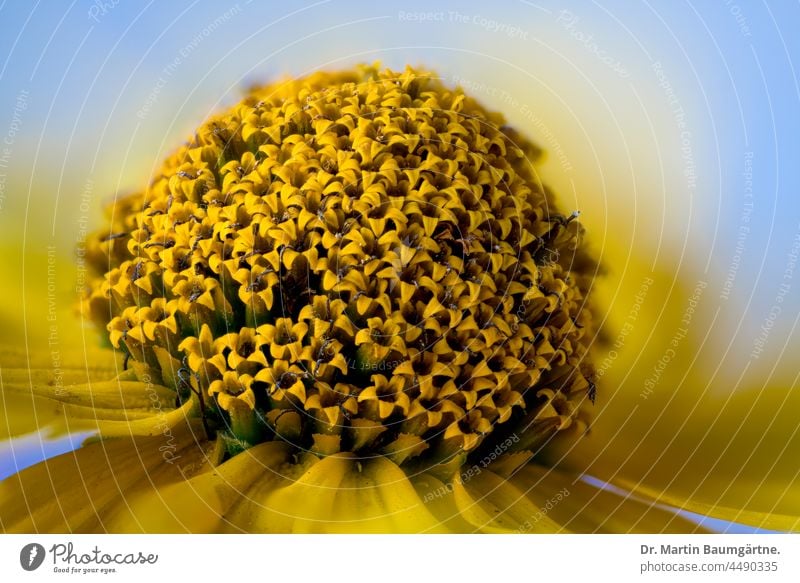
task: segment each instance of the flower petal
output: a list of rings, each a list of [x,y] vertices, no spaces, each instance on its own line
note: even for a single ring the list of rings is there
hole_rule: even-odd
[[[358,462],[351,454],[338,454],[318,460],[311,458],[293,466],[285,464],[287,453],[284,453],[284,463],[276,466],[274,456],[259,478],[225,518],[232,524],[226,530],[244,529],[250,532],[335,532],[368,533],[444,532],[444,528],[433,514],[428,511],[407,476],[393,462],[381,457]],[[254,452],[260,448],[274,452],[275,444],[264,444],[249,451]]]
[[[547,516],[542,514],[540,509],[529,497],[510,482],[488,469],[484,469],[466,481],[460,477],[455,480],[453,494],[455,502],[463,518],[472,525],[475,532],[498,533],[521,533],[525,532],[538,533],[570,532]],[[540,520],[532,520],[541,514]]]
[[[454,499],[453,492],[454,486],[443,482],[436,477],[428,473],[424,473],[410,478],[418,494],[430,512],[435,515],[440,525],[446,528],[449,532],[464,533],[473,531],[474,527],[462,517]]]
[[[278,442],[267,442],[246,450],[216,468],[206,467],[205,471],[183,481],[170,484],[156,492],[146,490],[128,499],[131,514],[122,522],[111,522],[114,531],[129,529],[132,522],[129,516],[136,516],[136,531],[153,532],[260,532],[276,533],[299,532],[442,532],[446,530],[435,516],[428,512],[405,474],[395,465],[383,458],[358,462],[349,455],[341,454],[320,459],[308,454],[300,461],[292,461],[289,448]]]
[[[207,449],[199,446],[195,436],[202,434],[202,427],[184,425],[157,437],[111,439],[91,444],[81,449],[46,460],[0,482],[0,526],[6,532],[108,532],[136,532],[145,516],[138,516],[130,510],[127,500],[138,492],[147,492],[154,496],[167,485],[184,479],[186,475],[201,469],[206,459]]]
[[[0,415],[5,421],[0,423],[0,437],[10,437],[38,430],[57,435],[63,433],[95,430],[104,437],[127,435],[157,435],[165,426],[173,427],[183,419],[195,415],[198,405],[196,398],[190,399],[180,408],[175,408],[175,391],[151,381],[148,376],[144,376],[146,382],[138,381],[133,371],[126,371],[114,378],[116,363],[111,350],[105,350],[105,366],[97,365],[90,368],[76,364],[78,357],[73,355],[69,360],[59,360],[57,367],[11,367],[0,370],[1,392]],[[14,351],[7,350],[0,353],[4,362],[14,365],[27,358]],[[40,364],[41,355],[32,356],[35,364]]]
[[[530,522],[537,522],[542,514],[548,516],[565,530],[582,533],[688,533],[705,532],[703,528],[674,512],[659,506],[651,500],[631,495],[623,496],[611,489],[598,487],[588,482],[580,475],[535,464],[528,464],[520,469],[510,480],[532,500],[541,510]]]
[[[620,479],[619,484],[636,494],[659,503],[667,504],[687,511],[730,522],[744,524],[763,529],[775,530],[787,532],[800,532],[800,513],[793,515],[781,514],[769,511],[761,512],[739,508],[728,507],[691,498],[685,498],[676,494],[671,490],[661,492],[643,485]]]
[[[82,416],[87,420],[84,424],[77,420],[81,415],[66,415],[66,409],[77,407],[66,403],[75,402],[70,396],[70,386],[75,385],[84,385],[92,380],[106,380],[116,375],[116,361],[113,351],[104,350],[101,359],[94,354],[90,365],[83,354],[60,352],[54,356],[51,352],[26,354],[17,347],[1,346],[0,352],[0,440],[45,428],[55,434],[95,428],[88,418],[96,416],[91,410],[83,412],[92,414]],[[67,423],[68,416],[74,418],[74,423]],[[60,399],[47,398],[57,395],[64,398]],[[96,403],[101,410],[104,404]]]
[[[709,315],[698,308],[693,312],[691,330],[685,324],[688,302],[699,292],[662,264],[659,272],[632,260],[621,281],[600,283],[597,294],[611,305],[609,332],[615,345],[598,359],[599,391],[598,409],[587,438],[568,442],[559,435],[546,461],[566,463],[571,471],[590,474],[610,484],[637,484],[637,491],[662,492],[661,499],[673,499],[679,507],[714,510],[720,517],[741,513],[739,521],[759,525],[767,516],[784,515],[777,523],[793,527],[793,517],[800,516],[800,476],[796,472],[796,452],[800,446],[796,412],[800,406],[800,393],[791,389],[792,383],[766,387],[762,377],[744,374],[735,384],[725,379],[722,372],[715,369],[720,360],[717,347],[693,333],[710,329]]]

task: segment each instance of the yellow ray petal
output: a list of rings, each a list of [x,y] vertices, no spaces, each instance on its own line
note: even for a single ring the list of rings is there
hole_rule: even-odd
[[[435,515],[440,525],[450,532],[461,533],[473,532],[474,527],[462,517],[453,497],[454,486],[443,482],[431,474],[425,473],[410,477],[418,495],[422,500],[428,510]]]
[[[624,496],[607,489],[599,488],[584,481],[580,475],[534,464],[529,464],[519,469],[509,480],[540,508],[540,514],[529,522],[537,522],[540,516],[547,516],[570,531],[584,533],[689,533],[706,532],[703,528],[674,512],[659,506],[653,502],[633,495]]]
[[[312,460],[294,470],[287,464],[265,467],[263,473],[226,517],[232,524],[251,532],[342,532],[365,533],[441,532],[445,530],[434,515],[428,511],[409,480],[399,468],[383,457],[359,462],[350,454],[338,454],[316,461]],[[252,450],[274,448],[276,444],[264,444]]]
[[[124,372],[114,378],[117,363],[113,351],[104,350],[105,367],[102,360],[90,368],[79,365],[80,357],[73,355],[70,360],[59,361],[58,367],[27,368],[13,367],[28,359],[15,351],[7,350],[0,353],[0,357],[12,367],[0,369],[0,418],[0,437],[9,437],[39,430],[46,431],[51,435],[82,431],[95,431],[104,437],[127,435],[158,435],[167,427],[173,427],[183,419],[197,414],[198,402],[193,398],[179,408],[175,409],[175,393],[170,389],[154,383],[145,375],[146,382],[138,381],[133,371]],[[32,355],[33,364],[40,364],[42,355]]]
[[[66,403],[76,403],[71,387],[84,385],[93,380],[107,380],[116,376],[118,359],[112,350],[103,350],[100,355],[92,354],[88,361],[83,353],[60,351],[55,360],[50,352],[33,352],[29,354],[17,347],[1,346],[0,354],[0,439],[15,436],[45,428],[52,434],[56,435],[71,431],[94,429],[93,423],[77,421],[103,415],[102,408],[110,406],[107,400],[98,397],[97,406],[101,410],[96,413],[91,409],[81,411]],[[120,418],[112,411],[107,411],[111,418]],[[91,403],[87,400],[83,405],[91,408]],[[67,414],[65,409],[74,409]],[[67,423],[71,419],[73,424]]]
[[[541,509],[522,492],[511,483],[488,469],[484,469],[468,480],[464,480],[460,477],[455,480],[453,493],[454,499],[463,519],[471,524],[474,532],[497,533],[544,533],[569,532],[546,515],[542,515]]]
[[[0,526],[6,532],[107,532],[112,525],[116,531],[129,532],[137,530],[139,518],[130,512],[127,506],[128,498],[137,492],[148,491],[157,497],[159,489],[182,479],[185,474],[201,469],[205,459],[205,450],[198,446],[195,437],[202,435],[202,427],[186,425],[174,428],[172,433],[150,438],[119,438],[94,443],[78,450],[44,461],[0,482]]]
[[[155,493],[146,489],[129,499],[129,512],[122,515],[111,524],[124,532],[132,522],[131,518],[136,517],[136,526],[144,533],[176,533],[191,532],[198,533],[219,532],[226,522],[225,515],[245,494],[248,488],[264,474],[266,468],[285,463],[286,455],[285,447],[278,443],[269,443],[245,451],[215,469],[204,464],[204,471],[186,479],[169,485]],[[228,527],[237,527],[228,523]]]
[[[383,459],[366,461],[359,467],[350,456],[332,456],[321,460],[307,455],[303,463],[292,463],[286,445],[270,442],[253,447],[214,469],[209,468],[185,481],[167,485],[156,493],[146,490],[128,499],[130,511],[123,515],[123,520],[109,522],[113,530],[129,530],[135,517],[136,531],[153,532],[351,532],[440,532],[445,530],[436,518],[426,510],[407,477],[392,463]]]
[[[649,487],[626,480],[620,478],[619,484],[624,488],[656,502],[670,505],[687,511],[730,522],[744,524],[763,529],[775,530],[787,532],[800,532],[800,513],[793,515],[781,514],[768,509],[762,512],[740,508],[733,508],[695,498],[689,499],[675,493],[671,490],[662,492]]]
[[[588,438],[569,441],[559,434],[546,459],[550,462],[565,462],[573,472],[584,472],[612,483],[642,483],[655,490],[690,500],[755,513],[756,518],[765,512],[793,516],[800,515],[800,481],[794,457],[800,443],[795,411],[800,407],[800,394],[789,385],[764,387],[762,379],[743,375],[738,383],[732,383],[716,370],[720,357],[718,349],[704,337],[714,316],[697,308],[693,314],[690,333],[684,334],[688,301],[702,292],[702,285],[684,278],[662,263],[655,272],[642,255],[627,265],[624,274],[598,284],[599,303],[611,306],[607,331],[611,344],[598,353],[598,402]]]

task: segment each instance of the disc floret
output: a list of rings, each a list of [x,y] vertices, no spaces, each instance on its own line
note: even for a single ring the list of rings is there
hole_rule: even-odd
[[[146,190],[117,201],[107,230],[92,239],[92,256],[97,274],[85,303],[93,317],[109,333],[110,343],[184,396],[188,390],[203,400],[205,422],[229,444],[230,454],[261,441],[279,439],[322,456],[344,451],[366,456],[386,455],[398,463],[442,463],[452,457],[475,452],[510,434],[527,434],[518,447],[530,449],[576,421],[593,383],[585,354],[594,328],[584,302],[594,266],[581,249],[579,221],[559,213],[531,167],[539,151],[459,90],[450,90],[428,73],[408,69],[401,74],[365,67],[350,72],[322,74],[252,90],[240,104],[203,124],[190,141],[169,158]]]

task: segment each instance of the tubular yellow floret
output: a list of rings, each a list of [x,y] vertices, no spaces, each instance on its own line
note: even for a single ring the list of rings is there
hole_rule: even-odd
[[[161,376],[182,400],[201,395],[206,425],[219,434],[233,454],[260,441],[279,439],[323,456],[347,450],[363,456],[385,455],[397,463],[435,464],[510,441],[517,449],[532,449],[579,418],[584,401],[593,396],[592,370],[585,357],[594,330],[585,297],[595,268],[581,247],[579,222],[557,212],[552,198],[538,181],[532,165],[538,150],[459,90],[449,90],[429,73],[410,69],[400,74],[365,66],[351,72],[325,73],[255,89],[236,107],[203,123],[191,140],[168,159],[147,189],[116,202],[108,229],[91,240],[90,259],[97,272],[87,301],[88,312],[109,333],[110,343]]]

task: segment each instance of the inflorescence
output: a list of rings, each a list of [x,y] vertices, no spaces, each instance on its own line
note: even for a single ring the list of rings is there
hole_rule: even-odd
[[[96,273],[86,305],[93,320],[109,332],[111,344],[175,389],[178,401],[199,397],[206,426],[224,441],[229,456],[261,441],[280,439],[321,456],[346,451],[365,456],[385,455],[397,463],[442,463],[487,449],[510,435],[523,436],[514,447],[530,450],[580,417],[582,404],[595,396],[587,350],[594,333],[586,297],[595,266],[582,249],[577,215],[560,215],[531,165],[539,151],[460,90],[449,90],[428,73],[408,69],[401,74],[364,67],[346,73],[324,73],[252,90],[240,104],[204,123],[188,143],[170,156],[146,190],[114,201],[108,228],[92,238],[89,256]]]

